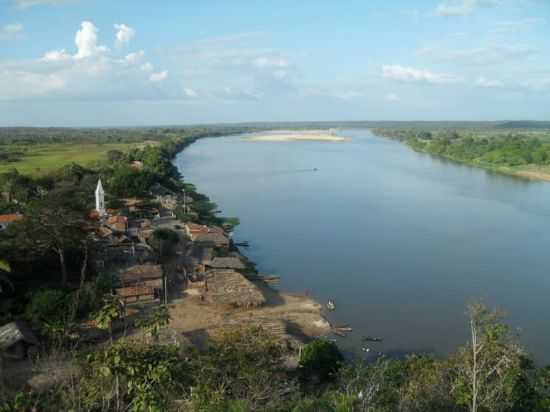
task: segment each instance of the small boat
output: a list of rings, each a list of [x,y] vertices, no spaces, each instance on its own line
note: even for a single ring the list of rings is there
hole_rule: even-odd
[[[249,243],[248,241],[245,241],[241,242],[235,243],[236,246],[248,248],[249,247]]]
[[[335,329],[331,329],[333,330],[331,332],[335,335],[342,337],[346,337],[347,335],[343,332],[339,330]]]
[[[382,342],[384,339],[381,337],[376,337],[366,336],[362,338],[362,341],[367,342]]]
[[[331,300],[329,300],[326,305],[327,309],[330,311],[334,311],[335,309],[335,305],[333,301]]]
[[[345,332],[352,332],[353,330],[351,326],[349,325],[336,325],[332,328]]]
[[[313,171],[318,171],[318,168],[313,168]]]

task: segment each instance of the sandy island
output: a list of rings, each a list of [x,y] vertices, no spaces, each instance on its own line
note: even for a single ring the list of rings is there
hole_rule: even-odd
[[[242,140],[258,142],[279,142],[302,141],[334,142],[341,142],[351,140],[349,137],[336,136],[335,131],[329,130],[305,130],[301,131],[285,130],[278,130],[276,131],[271,131],[259,133],[248,137],[243,138]]]

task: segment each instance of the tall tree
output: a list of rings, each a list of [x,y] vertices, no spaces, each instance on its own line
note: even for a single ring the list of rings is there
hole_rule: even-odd
[[[468,306],[469,321],[471,340],[467,346],[458,352],[456,359],[456,377],[453,390],[459,402],[465,405],[472,412],[509,410],[515,403],[515,388],[520,383],[523,373],[522,365],[525,358],[524,352],[516,343],[509,327],[501,322],[501,315],[495,311],[490,311],[484,304],[476,303]]]
[[[16,261],[26,260],[40,257],[52,252],[57,255],[61,273],[61,284],[66,285],[68,280],[67,253],[69,249],[79,248],[87,234],[87,223],[81,213],[66,207],[57,199],[48,197],[28,207],[22,220],[9,226],[0,243],[0,250],[9,260]]]

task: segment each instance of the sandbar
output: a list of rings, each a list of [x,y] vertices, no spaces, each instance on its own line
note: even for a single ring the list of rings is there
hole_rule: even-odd
[[[302,131],[280,130],[278,131],[274,131],[264,132],[245,137],[244,140],[258,142],[279,142],[302,141],[333,142],[344,142],[352,139],[346,137],[338,136],[332,133],[328,130],[312,130]]]

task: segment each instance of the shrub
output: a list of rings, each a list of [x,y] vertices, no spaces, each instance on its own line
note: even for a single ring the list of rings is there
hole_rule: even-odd
[[[178,233],[173,230],[169,229],[156,229],[153,233],[151,237],[147,240],[151,247],[158,251],[161,256],[168,256],[174,253],[174,248],[178,243],[180,239]]]
[[[302,352],[300,360],[300,366],[302,370],[304,378],[309,378],[313,375],[318,377],[322,383],[332,380],[342,364],[343,358],[336,344],[332,342],[323,339],[319,339],[305,346]]]
[[[37,326],[44,327],[45,325],[62,324],[65,322],[70,311],[71,295],[66,291],[54,289],[44,289],[33,293],[30,302],[27,306],[26,311],[26,315],[27,319]]]

